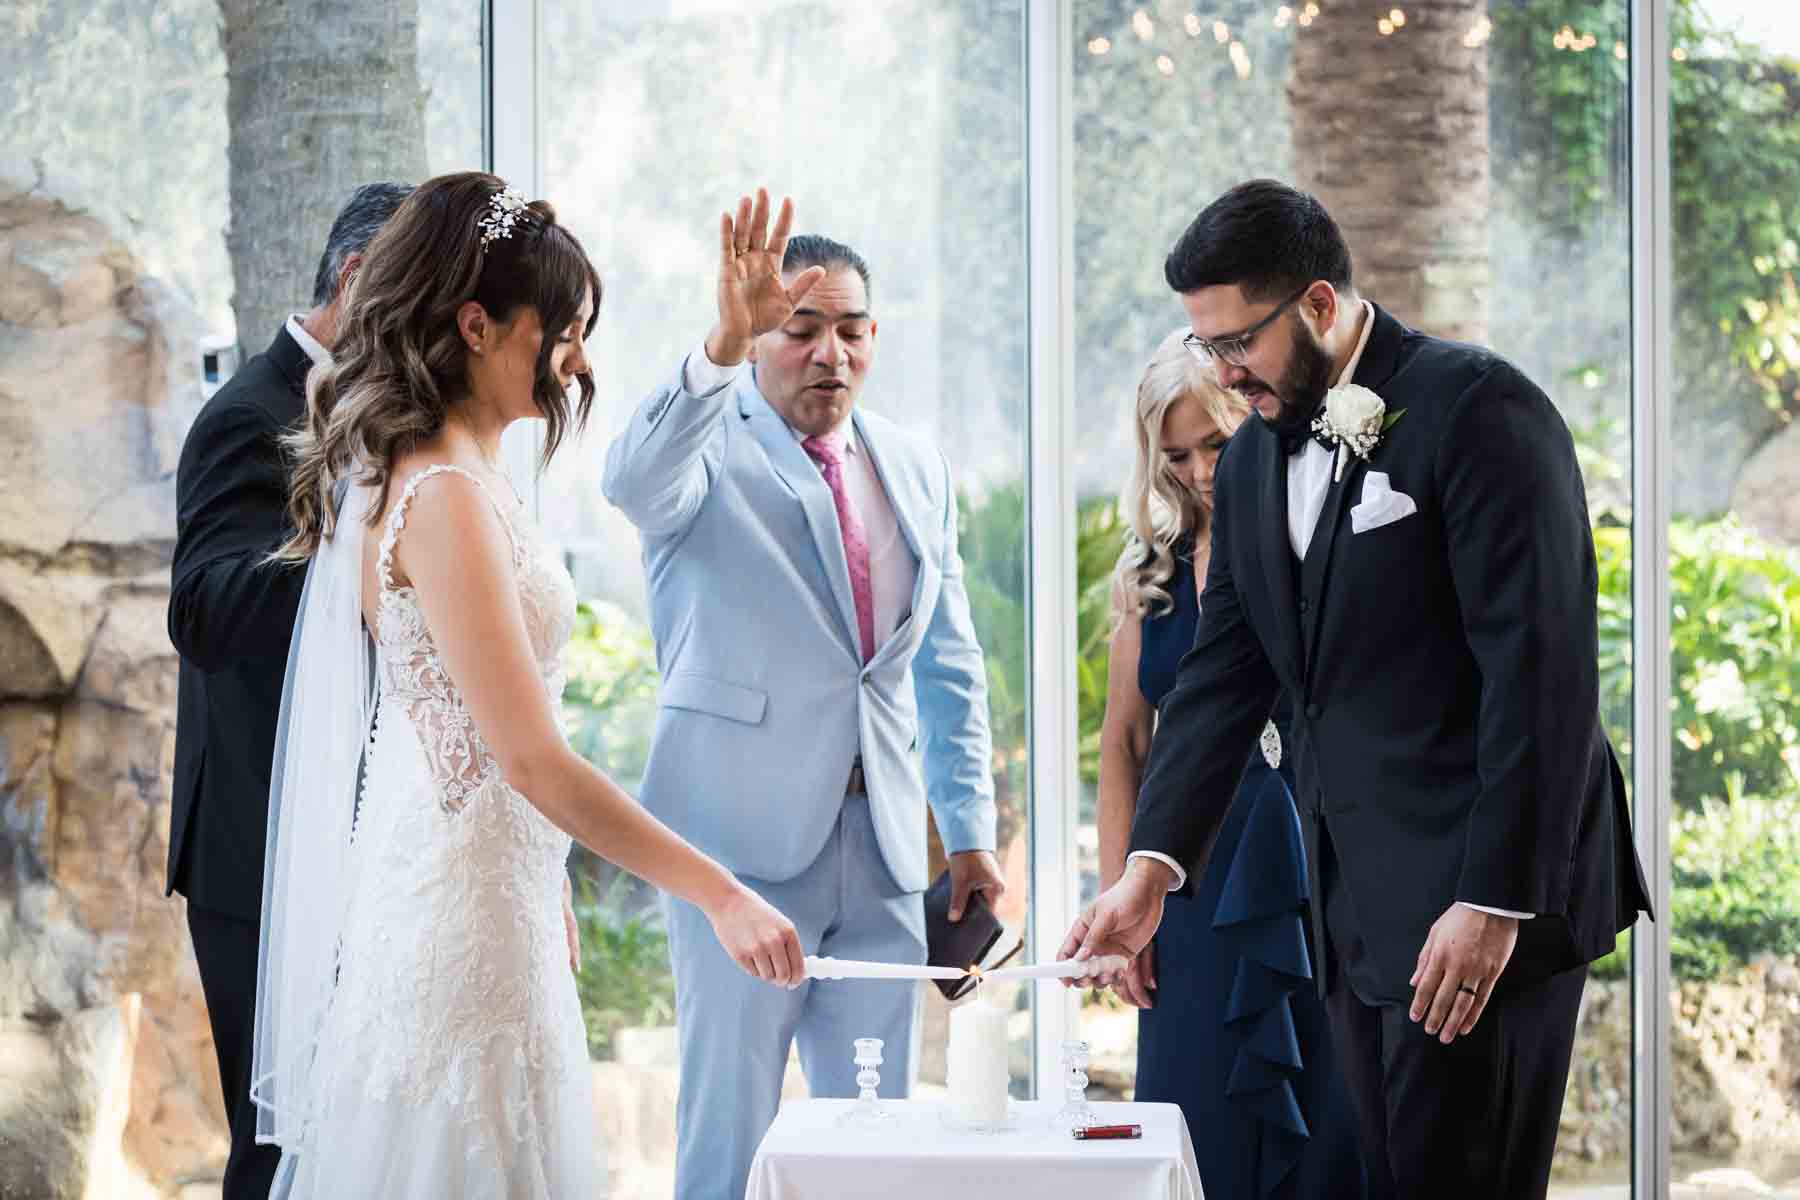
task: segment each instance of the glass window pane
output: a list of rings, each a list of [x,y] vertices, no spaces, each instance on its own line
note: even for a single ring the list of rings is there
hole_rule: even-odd
[[[948,459],[959,495],[967,589],[988,672],[1003,864],[1011,887],[1001,916],[1020,928],[1027,898],[1024,547],[1025,272],[1022,6],[1016,1],[976,5],[927,0],[877,5],[682,2],[649,7],[545,1],[543,187],[601,267],[607,293],[590,349],[601,397],[582,443],[565,449],[540,490],[545,525],[568,551],[585,607],[566,704],[579,747],[631,791],[639,785],[655,720],[658,680],[637,531],[600,494],[604,450],[646,393],[671,377],[713,322],[719,213],[756,185],[795,199],[798,231],[821,232],[851,245],[868,261],[880,348],[862,402],[938,446]],[[583,984],[606,1122],[647,1107],[673,1106],[676,1069],[661,914],[651,891],[590,858],[579,866],[595,897],[586,907],[591,950]],[[671,1121],[646,1130],[609,1125],[609,1149],[619,1195],[666,1195],[675,1134]],[[919,1092],[943,1084],[946,1008],[927,987]],[[1028,1011],[1015,1015],[1015,1086],[1029,1078]]]
[[[1672,1175],[1678,1184],[1729,1186],[1741,1194],[1800,1195],[1800,1119],[1793,1050],[1800,1032],[1800,711],[1795,703],[1800,667],[1800,509],[1794,503],[1800,448],[1800,295],[1795,291],[1800,255],[1800,22],[1791,7],[1736,0],[1672,0],[1671,15],[1673,258],[1673,510],[1670,516],[1672,790]]]
[[[1077,0],[1073,6],[1075,264],[1080,596],[1082,825],[1078,836],[1084,897],[1121,865],[1101,861],[1097,808],[1108,652],[1110,575],[1129,528],[1118,500],[1132,472],[1136,389],[1154,350],[1186,317],[1162,278],[1162,258],[1198,211],[1232,184],[1261,175],[1283,179],[1318,195],[1345,231],[1361,292],[1422,331],[1487,344],[1520,365],[1555,401],[1580,446],[1601,567],[1603,720],[1623,757],[1630,745],[1630,289],[1627,4],[1531,0],[1388,6],[1140,3]],[[1602,962],[1588,986],[1556,1165],[1557,1189],[1616,1188],[1630,1176],[1630,1000],[1623,956]],[[1083,1012],[1083,1032],[1096,1048],[1091,1077],[1115,1096],[1136,1095],[1138,1013],[1113,995],[1092,997]],[[1156,1005],[1217,1023],[1222,1015],[1177,990],[1159,989]]]
[[[168,1194],[219,1180],[226,1146],[219,1073],[183,900],[163,898],[173,811],[191,812],[201,791],[193,771],[173,774],[179,660],[168,631],[178,463],[195,416],[248,354],[261,353],[287,315],[311,309],[315,273],[332,219],[357,184],[479,163],[482,5],[474,0],[416,0],[372,22],[360,0],[315,4],[26,0],[6,6],[0,50],[0,488],[0,792],[6,796],[0,852],[13,867],[0,882],[0,920],[9,925],[0,1013],[9,1037],[54,1048],[70,1030],[91,1047],[36,1082],[11,1075],[37,1053],[22,1043],[0,1068],[8,1087],[76,1113],[119,1111],[125,1131],[97,1137],[74,1114],[56,1136],[7,1143],[7,1179],[32,1179],[75,1147],[93,1188],[113,1194]],[[239,842],[218,839],[233,872],[264,840],[253,820]],[[212,894],[212,908],[254,915],[259,895]],[[247,767],[233,806],[254,806],[268,784]],[[278,702],[285,641],[266,652],[276,668],[268,700]],[[235,746],[204,762],[213,779],[227,776]],[[79,1175],[47,1175],[51,1191],[80,1192]],[[247,1024],[255,976],[234,988]],[[130,1095],[128,1118],[110,1099]]]

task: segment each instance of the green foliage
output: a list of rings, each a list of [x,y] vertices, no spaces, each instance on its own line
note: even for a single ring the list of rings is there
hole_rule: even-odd
[[[667,940],[657,908],[638,906],[631,877],[616,873],[609,884],[598,890],[592,879],[584,876],[578,887],[574,906],[581,937],[581,968],[577,983],[591,1058],[611,1059],[614,1040],[620,1028],[666,1025],[674,1020],[674,985],[668,958]]]
[[[1734,784],[1723,801],[1708,800],[1698,808],[1678,813],[1672,832],[1672,882],[1675,917],[1671,941],[1672,967],[1678,979],[1711,979],[1762,954],[1800,956],[1800,852],[1800,793],[1771,799],[1742,794]]]
[[[654,645],[649,629],[618,606],[601,601],[583,601],[578,605],[576,626],[566,656],[568,676],[563,695],[563,711],[572,746],[623,788],[635,794],[642,779],[654,727],[658,681]]]
[[[1729,518],[1710,522],[1675,521],[1670,528],[1671,633],[1674,748],[1672,786],[1677,805],[1689,810],[1728,796],[1734,788],[1755,795],[1785,797],[1800,791],[1800,712],[1795,707],[1800,686],[1800,557],[1766,545]],[[1630,752],[1631,650],[1630,531],[1610,523],[1595,529],[1600,575],[1601,700],[1608,727],[1621,751]]]
[[[1669,19],[1678,56],[1670,65],[1674,277],[1684,361],[1726,360],[1772,410],[1800,411],[1800,150],[1800,61],[1773,55],[1711,25],[1701,0],[1673,0]],[[1546,235],[1579,238],[1589,218],[1629,194],[1629,62],[1614,49],[1630,45],[1628,6],[1612,0],[1512,0],[1494,5],[1492,103],[1514,144],[1494,158],[1495,183],[1509,204],[1531,213]],[[1565,28],[1594,40],[1586,51],[1559,48],[1555,35]]]

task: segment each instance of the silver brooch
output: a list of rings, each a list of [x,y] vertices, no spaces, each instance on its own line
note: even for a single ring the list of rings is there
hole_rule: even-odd
[[[1265,725],[1260,738],[1260,749],[1266,761],[1271,769],[1278,769],[1282,760],[1283,748],[1280,733],[1275,723],[1271,719]]]
[[[478,223],[481,233],[482,246],[484,251],[493,241],[510,237],[516,224],[522,219],[527,211],[528,202],[525,196],[515,188],[508,186],[494,193],[489,199],[487,212]]]

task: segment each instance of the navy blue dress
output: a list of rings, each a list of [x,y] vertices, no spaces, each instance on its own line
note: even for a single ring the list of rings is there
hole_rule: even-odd
[[[1289,758],[1273,770],[1260,749],[1254,749],[1205,871],[1186,895],[1170,895],[1155,942],[1156,1006],[1140,1013],[1135,1099],[1179,1104],[1191,1133],[1207,1197],[1358,1200],[1366,1193],[1353,1109],[1329,1045],[1326,1019],[1308,961],[1307,875]],[[1138,686],[1154,708],[1173,685],[1179,661],[1193,645],[1198,619],[1191,536],[1177,543],[1176,573],[1167,585],[1174,607],[1142,621]],[[1276,725],[1287,747],[1286,697],[1277,704]]]

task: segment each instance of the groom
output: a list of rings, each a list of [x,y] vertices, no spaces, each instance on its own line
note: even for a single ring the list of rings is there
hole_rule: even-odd
[[[1569,432],[1547,397],[1511,364],[1484,349],[1413,332],[1353,290],[1349,254],[1336,225],[1314,197],[1262,179],[1235,187],[1201,212],[1169,253],[1164,272],[1191,318],[1190,348],[1257,408],[1217,464],[1213,551],[1196,639],[1163,706],[1142,782],[1126,875],[1076,922],[1062,953],[1138,952],[1157,929],[1165,895],[1202,868],[1264,714],[1281,689],[1296,697],[1297,771],[1311,873],[1317,966],[1337,1048],[1357,1107],[1375,1197],[1518,1200],[1545,1195],[1587,963],[1608,953],[1648,900],[1631,839],[1623,780],[1598,716],[1595,557],[1580,472]]]
[[[808,954],[920,964],[928,957],[922,892],[928,882],[924,811],[928,797],[950,862],[953,921],[976,891],[1000,895],[984,663],[963,586],[954,489],[944,456],[922,439],[856,405],[877,349],[866,264],[850,247],[821,237],[788,237],[788,203],[770,231],[766,195],[723,220],[717,325],[665,385],[643,403],[608,451],[604,492],[642,531],[661,684],[659,719],[642,789],[644,803],[681,835],[721,861],[793,921]],[[785,992],[750,978],[722,953],[703,913],[670,900],[669,941],[676,980],[681,1072],[676,1193],[682,1200],[741,1200],[754,1150],[775,1115],[790,1044],[796,1039],[813,1096],[854,1097],[853,1039],[883,1038],[882,1094],[904,1097],[912,1076],[917,986],[880,980],[816,982]]]

